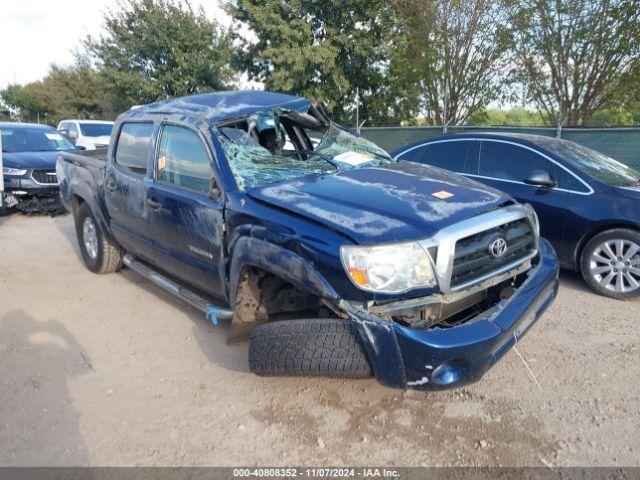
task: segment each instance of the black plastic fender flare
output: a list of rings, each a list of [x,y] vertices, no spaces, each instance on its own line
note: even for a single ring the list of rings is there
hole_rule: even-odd
[[[108,239],[110,242],[117,243],[113,236],[107,219],[105,213],[101,207],[95,193],[86,182],[78,180],[76,176],[69,184],[68,190],[69,194],[69,200],[73,210],[73,200],[75,196],[87,204],[97,222],[99,227]]]
[[[229,293],[230,305],[234,305],[236,298],[239,281],[245,269],[249,267],[257,268],[276,276],[300,289],[323,298],[339,299],[338,295],[334,289],[308,261],[290,250],[262,240],[250,237],[241,237],[234,245],[229,276]]]

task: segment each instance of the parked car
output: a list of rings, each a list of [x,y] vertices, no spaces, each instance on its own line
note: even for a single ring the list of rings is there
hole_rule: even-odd
[[[64,205],[74,216],[82,258],[89,269],[97,273],[115,272],[124,264],[207,314],[214,323],[223,318],[231,319],[229,333],[234,339],[250,337],[249,365],[258,375],[326,375],[352,377],[375,375],[380,382],[396,388],[445,388],[476,380],[524,334],[556,297],[558,260],[547,242],[539,239],[536,212],[496,190],[440,169],[392,160],[381,148],[331,121],[306,98],[256,91],[203,94],[151,104],[122,114],[116,121],[106,160],[75,153],[62,154],[57,167]],[[311,137],[322,137],[315,148]]]
[[[77,148],[52,127],[42,125],[23,123],[0,123],[1,143],[0,165],[2,169],[2,180],[0,184],[0,214],[5,214],[15,208],[29,213],[35,211],[55,212],[60,209],[58,181],[55,171],[57,156],[64,151],[73,151]]]
[[[85,120],[73,120],[62,120],[58,126],[58,130],[66,136],[72,143],[78,147],[82,147],[88,150],[92,150],[107,147],[109,142],[113,126],[113,122],[107,121]]]
[[[452,171],[477,180],[506,192],[518,200],[533,205],[540,219],[542,236],[551,242],[559,257],[561,267],[580,272],[589,286],[599,294],[620,299],[640,296],[640,172],[596,151],[569,141],[548,137],[520,134],[490,134],[470,133],[446,136],[406,146],[392,153],[393,158],[427,164]]]

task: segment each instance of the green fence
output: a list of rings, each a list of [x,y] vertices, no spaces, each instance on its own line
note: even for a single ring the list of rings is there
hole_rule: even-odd
[[[564,128],[561,133],[562,138],[590,147],[616,159],[621,162],[640,170],[640,128]],[[387,150],[391,151],[407,144],[440,136],[443,131],[441,127],[372,127],[361,130],[364,136]],[[523,133],[555,137],[557,133],[556,128],[532,127],[473,127],[472,126],[448,127],[448,133],[479,132],[512,133]]]

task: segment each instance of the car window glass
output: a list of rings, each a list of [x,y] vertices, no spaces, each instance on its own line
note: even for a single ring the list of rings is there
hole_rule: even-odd
[[[204,193],[208,193],[212,172],[209,154],[205,146],[196,133],[187,128],[170,125],[166,125],[163,129],[157,160],[157,169],[156,178],[160,181]]]
[[[78,129],[75,123],[69,123],[68,126],[68,130],[73,133],[78,134]]]
[[[119,165],[127,169],[132,173],[145,174],[147,169],[147,161],[150,152],[153,127],[153,123],[130,122],[122,125],[117,144],[115,158],[115,162]]]
[[[557,178],[555,165],[534,151],[518,146],[499,142],[483,141],[481,148],[479,166],[479,175],[486,177],[512,181],[523,182],[533,170],[541,170],[547,172],[553,179]]]
[[[428,148],[429,144],[413,148],[402,153],[397,157],[399,160],[415,162],[419,163],[423,162]]]
[[[471,142],[467,141],[449,141],[447,142],[440,142],[429,144],[422,161],[433,166],[459,173],[464,173],[466,164],[468,151]]]
[[[3,127],[0,133],[2,137],[2,152],[8,153],[23,152],[62,151],[69,151],[75,149],[74,145],[58,131],[52,127],[42,128],[25,128],[21,127],[17,128],[8,127]]]
[[[574,168],[586,173],[598,180],[613,186],[627,187],[632,186],[637,186],[640,182],[640,172],[614,159],[594,150],[572,142],[556,139],[544,139],[544,147],[567,162]]]
[[[383,168],[394,163],[385,151],[371,142],[334,123],[323,123],[311,115],[276,109],[247,116],[246,119],[222,124],[216,130],[235,179],[240,189],[245,190],[253,187],[266,185],[285,180],[290,180],[313,174],[320,174],[366,167],[376,167]]]
[[[557,182],[557,187],[565,190],[569,190],[577,192],[589,192],[586,186],[572,174],[563,169],[558,167],[557,170],[557,176],[555,179]]]
[[[109,136],[111,135],[112,127],[114,127],[110,124],[92,123],[80,123],[80,130],[84,136],[92,137]]]

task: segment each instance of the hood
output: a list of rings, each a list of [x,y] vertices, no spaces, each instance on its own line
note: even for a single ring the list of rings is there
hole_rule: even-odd
[[[431,237],[444,227],[491,210],[511,200],[507,195],[461,176],[434,167],[406,162],[398,162],[387,168],[361,168],[330,175],[310,175],[299,179],[251,189],[246,192],[252,197],[326,225],[348,236],[360,244],[374,244],[416,240]]]
[[[47,151],[43,152],[2,152],[3,167],[26,169],[55,169],[57,159],[61,152],[59,151]]]

